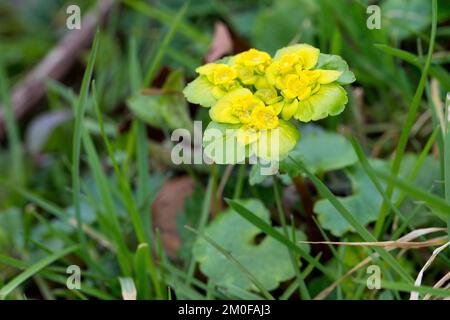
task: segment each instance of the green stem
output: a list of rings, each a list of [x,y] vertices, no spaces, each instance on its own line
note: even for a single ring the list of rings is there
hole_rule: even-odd
[[[274,175],[273,181],[273,185],[276,203],[278,213],[279,217],[285,237],[289,239],[289,232],[287,226],[285,214],[282,203],[281,198],[278,181],[278,177]],[[305,283],[299,270],[298,258],[292,251],[288,249],[291,261],[296,274],[297,279],[299,284],[299,293],[302,298],[310,301],[311,297]],[[295,227],[292,225],[293,231],[293,236],[295,237]],[[294,239],[291,240],[295,243],[295,238]]]
[[[246,165],[244,164],[240,164],[239,167],[237,181],[233,196],[233,199],[239,199],[242,193],[243,185],[244,182]]]

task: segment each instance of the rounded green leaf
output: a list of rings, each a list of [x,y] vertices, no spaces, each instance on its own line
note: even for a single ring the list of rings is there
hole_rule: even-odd
[[[346,91],[339,85],[333,84],[320,85],[320,90],[305,101],[300,101],[296,112],[294,116],[297,119],[304,122],[314,121],[322,119],[330,115],[338,115],[343,111],[348,100]]]
[[[352,189],[352,194],[346,197],[338,197],[340,201],[346,208],[362,225],[366,225],[371,222],[377,220],[383,200],[382,197],[361,165],[357,164],[346,171],[347,175],[350,180]],[[321,199],[315,203],[314,209],[323,228],[328,230],[334,235],[339,237],[349,231],[353,231],[351,225],[344,219],[330,202],[326,199]],[[422,167],[414,181],[414,185],[418,186],[426,190],[432,190],[437,192],[441,186],[435,182],[439,180],[440,175],[438,162],[431,157],[427,157]],[[417,162],[417,155],[407,154],[403,159],[400,170],[399,176],[404,178],[409,176]],[[372,159],[370,163],[373,168],[377,170],[381,170],[387,173],[390,171],[390,165],[388,161]],[[414,211],[416,204],[411,203],[411,201],[405,201],[400,209],[406,216]],[[417,223],[425,218],[429,219],[430,215],[427,208],[425,206],[419,215],[417,213],[413,223]],[[391,200],[395,203],[399,196],[399,192],[396,189]],[[383,188],[385,188],[385,183],[380,181]]]
[[[339,84],[344,85],[352,83],[356,80],[354,74],[350,71],[347,63],[341,57],[337,55],[325,54],[321,53],[319,56],[319,60],[315,69],[332,70],[343,72],[340,76],[336,81]]]
[[[276,289],[280,283],[293,278],[295,274],[287,248],[276,240],[268,236],[264,237],[259,229],[243,218],[236,212],[229,207],[205,228],[205,234],[226,250],[241,264],[268,290]],[[247,290],[258,290],[244,273],[232,262],[202,238],[198,238],[193,247],[193,256],[200,265],[200,270],[215,284],[227,287],[237,287]],[[269,222],[269,213],[258,198],[238,201],[263,220]],[[305,236],[301,231],[296,231],[296,240],[305,240]],[[304,250],[309,251],[308,245],[303,245]],[[262,240],[257,236],[262,236]]]
[[[345,137],[339,134],[323,130],[318,127],[311,125],[303,127],[301,140],[291,152],[290,156],[296,160],[301,160],[312,173],[322,173],[343,168],[351,165],[357,163],[357,157],[350,143]],[[280,164],[280,168],[284,171],[288,172],[292,177],[300,174],[295,163],[289,158],[285,158]]]

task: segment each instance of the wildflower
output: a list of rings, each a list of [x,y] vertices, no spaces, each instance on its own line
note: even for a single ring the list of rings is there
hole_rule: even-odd
[[[215,104],[218,100],[232,90],[239,87],[240,85],[237,79],[237,72],[235,68],[226,64],[218,63],[209,63],[196,69],[196,71],[200,76],[193,81],[185,88],[184,93],[188,100],[193,103],[199,104],[205,107],[210,107]]]
[[[238,76],[244,85],[254,85],[262,78],[264,78],[264,73],[266,69],[270,64],[272,60],[269,54],[255,49],[251,49],[235,56],[231,63],[235,66],[238,71]]]
[[[289,121],[293,118],[303,122],[322,119],[330,115],[336,115],[343,111],[347,100],[347,95],[341,85],[348,84],[355,80],[345,61],[338,56],[320,53],[319,49],[306,44],[298,44],[278,50],[273,59],[266,53],[255,49],[251,49],[235,56],[202,66],[196,69],[199,77],[187,85],[183,92],[188,101],[210,108],[209,115],[212,120],[205,132],[204,145],[206,140],[210,150],[221,147],[209,142],[212,135],[208,133],[215,129],[219,132],[214,141],[237,141],[240,156],[231,156],[232,160],[226,159],[220,163],[233,163],[253,154],[261,158],[279,161],[288,154],[300,138],[299,130]]]
[[[229,93],[221,99],[211,108],[209,113],[211,118],[214,122],[236,125],[230,133],[235,136],[237,142],[243,148],[249,146],[251,151],[259,157],[266,159],[274,159],[278,160],[289,152],[295,145],[300,138],[300,134],[296,127],[288,122],[277,117],[281,109],[266,104],[248,89],[244,88],[240,88]]]
[[[278,50],[275,56],[273,63],[267,68],[266,72],[268,81],[280,91],[286,101],[281,114],[283,119],[288,120],[292,117],[303,122],[322,119],[330,115],[336,115],[342,112],[348,100],[345,90],[336,82],[344,72],[340,70],[326,70],[317,68],[319,62],[320,52],[318,49],[306,44],[298,44]]]

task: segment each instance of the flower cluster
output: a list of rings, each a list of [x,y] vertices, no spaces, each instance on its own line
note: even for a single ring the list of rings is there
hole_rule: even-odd
[[[254,49],[204,65],[195,70],[200,75],[185,87],[183,92],[189,102],[210,108],[209,113],[212,121],[206,130],[220,126],[226,138],[233,137],[240,147],[245,148],[247,157],[252,154],[265,159],[279,160],[288,154],[300,138],[300,133],[290,119],[295,119],[301,122],[322,119],[330,115],[336,115],[342,112],[348,100],[346,92],[341,85],[349,84],[355,80],[354,76],[343,59],[335,55],[322,54],[318,49],[307,44],[297,44],[277,50],[273,58],[267,53]],[[275,143],[268,143],[268,139],[275,139]],[[236,159],[222,162],[233,163]],[[231,129],[225,133],[224,128]]]

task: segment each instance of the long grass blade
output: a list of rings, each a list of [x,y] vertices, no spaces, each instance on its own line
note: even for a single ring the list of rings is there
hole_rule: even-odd
[[[335,279],[335,274],[324,266],[313,257],[286,237],[281,233],[276,230],[266,222],[260,218],[255,215],[246,208],[234,200],[229,199],[225,199],[229,206],[232,208],[244,218],[251,223],[257,227],[263,232],[272,237],[286,246],[290,250],[295,251],[299,256],[303,258],[331,279]]]
[[[33,276],[46,267],[55,261],[78,249],[80,245],[74,245],[54,253],[48,256],[37,262],[24,271],[14,278],[2,288],[0,290],[0,299],[4,299],[15,289],[28,279]]]
[[[408,111],[407,118],[403,127],[399,141],[396,150],[395,156],[391,170],[391,175],[395,177],[398,174],[402,160],[404,155],[410,132],[416,118],[418,108],[420,104],[421,98],[424,91],[431,62],[435,42],[437,23],[437,0],[432,0],[432,25],[430,41],[426,60],[419,83]],[[385,216],[389,206],[388,202],[385,200],[380,210],[380,216]],[[389,183],[386,190],[386,193],[389,199],[391,198],[394,190],[394,184]]]
[[[72,166],[71,171],[72,177],[73,199],[78,228],[77,230],[83,256],[89,261],[88,251],[87,247],[86,238],[82,229],[81,207],[80,168],[80,164],[81,142],[83,126],[83,122],[88,94],[89,86],[93,71],[98,48],[99,46],[99,31],[97,31],[94,40],[88,62],[83,78],[81,86],[80,93],[75,111],[75,120],[72,147]]]
[[[342,216],[356,231],[364,240],[368,242],[373,242],[377,239],[362,225],[356,220],[352,213],[350,213],[322,182],[314,175],[308,170],[304,164],[296,160],[291,157],[291,160],[296,163],[299,169],[306,174],[306,175],[314,184],[318,190],[321,196],[329,200],[330,202]],[[374,249],[406,282],[411,283],[413,281],[411,277],[387,251],[383,248],[374,247]]]

